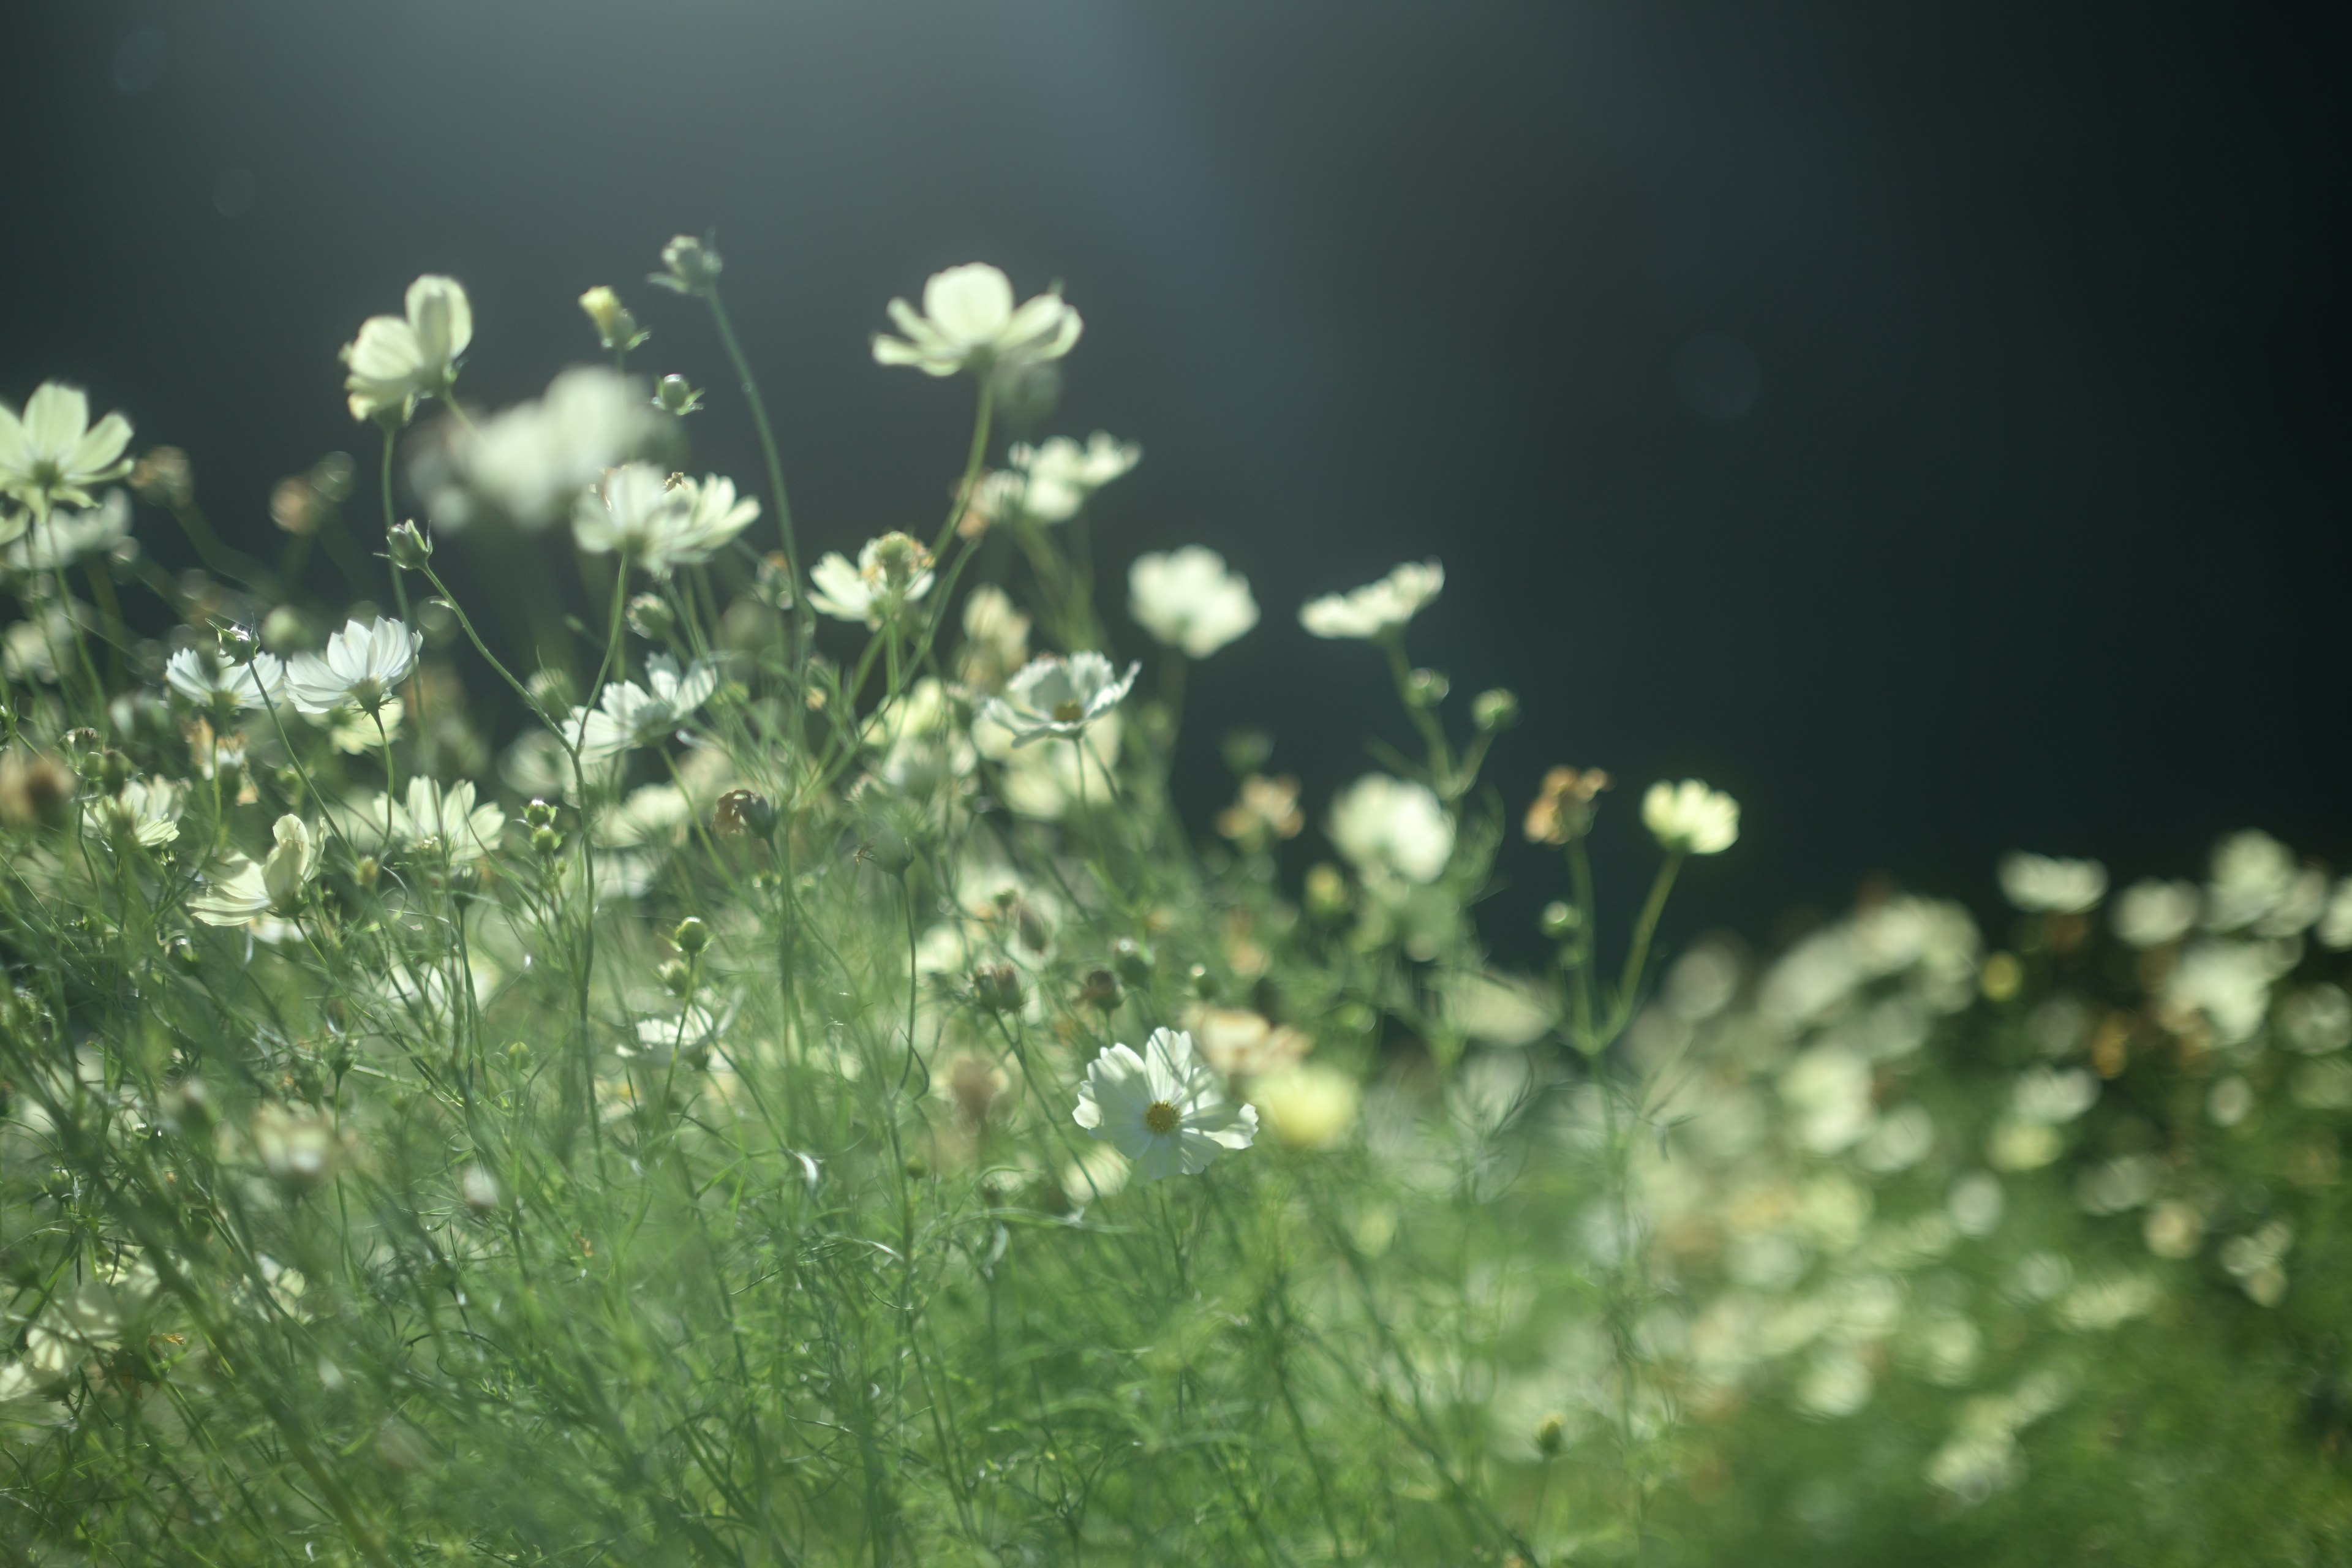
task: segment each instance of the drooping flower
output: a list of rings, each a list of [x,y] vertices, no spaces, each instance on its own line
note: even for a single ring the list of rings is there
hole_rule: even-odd
[[[1021,511],[1040,522],[1057,523],[1075,516],[1095,491],[1132,470],[1142,456],[1139,443],[1119,441],[1097,429],[1083,447],[1070,437],[1055,436],[1038,445],[1015,444],[1008,450],[1012,482],[1006,487]]]
[[[306,713],[325,715],[348,705],[373,715],[382,713],[395,689],[413,670],[423,637],[396,618],[385,617],[367,626],[353,619],[330,638],[323,657],[306,653],[295,656],[287,671],[287,689],[298,708]]]
[[[1738,840],[1739,808],[1735,799],[1693,778],[1675,784],[1663,781],[1653,784],[1643,797],[1643,822],[1668,853],[1699,855],[1720,853]]]
[[[1432,883],[1444,872],[1454,845],[1455,826],[1434,793],[1420,784],[1376,773],[1365,775],[1334,800],[1328,833],[1339,852],[1367,875],[1396,875],[1410,882]]]
[[[79,561],[104,553],[129,536],[132,521],[129,494],[120,489],[111,490],[93,508],[53,510],[46,520],[31,522],[28,531],[0,554],[0,563],[21,572],[47,572],[61,570]]]
[[[86,393],[52,381],[37,387],[19,415],[0,405],[0,492],[24,505],[34,523],[47,520],[53,507],[61,503],[88,508],[95,504],[89,489],[127,474],[131,465],[123,455],[132,426],[121,413],[110,413],[91,426]],[[0,521],[0,541],[23,531],[26,519],[21,516]]]
[[[1130,689],[1140,667],[1132,663],[1121,676],[1103,654],[1088,651],[1064,658],[1051,655],[1034,660],[1011,679],[1003,696],[990,699],[983,711],[986,719],[1012,732],[1016,747],[1051,737],[1075,739],[1092,722],[1116,708]]]
[[[191,912],[207,923],[222,926],[242,925],[267,914],[291,915],[298,908],[302,891],[317,868],[322,841],[299,816],[289,814],[279,816],[273,829],[275,847],[258,865],[242,855],[232,860],[225,872],[190,902]]]
[[[2106,892],[2108,879],[2105,867],[2095,860],[2060,858],[2013,851],[2001,858],[1998,875],[2004,895],[2015,908],[2029,913],[2073,914],[2085,912],[2096,905]]]
[[[1401,564],[1382,579],[1342,595],[1326,595],[1308,602],[1299,612],[1300,624],[1312,635],[1326,638],[1377,639],[1402,628],[1419,610],[1438,597],[1445,579],[1441,563],[1431,561]]]
[[[451,278],[427,274],[414,279],[404,297],[405,319],[380,315],[364,321],[355,340],[342,349],[341,358],[350,371],[346,384],[350,410],[356,420],[384,419],[405,425],[421,398],[447,395],[455,378],[457,360],[470,343],[472,326],[470,305],[463,287]]]
[[[1178,648],[1193,659],[1205,658],[1250,631],[1259,620],[1259,609],[1245,577],[1230,570],[1221,554],[1197,544],[1169,552],[1150,552],[1136,559],[1129,570],[1129,615],[1162,645]]]
[[[178,821],[184,806],[184,785],[174,780],[156,778],[129,780],[115,795],[91,802],[88,808],[89,824],[96,833],[115,841],[155,848],[178,837]]]
[[[1012,286],[1004,273],[991,265],[973,263],[948,268],[927,280],[920,316],[903,298],[891,300],[887,310],[905,338],[875,335],[872,351],[877,364],[914,366],[931,375],[943,377],[962,371],[1017,370],[1063,357],[1077,341],[1084,325],[1077,312],[1062,300],[1057,288],[1014,308]]]
[[[866,542],[855,567],[839,552],[827,552],[811,572],[810,605],[828,616],[877,627],[926,595],[934,583],[933,559],[928,548],[904,532],[894,531]]]
[[[241,710],[264,709],[284,699],[287,686],[285,665],[274,655],[257,652],[247,665],[226,664],[209,658],[193,647],[175,651],[166,662],[165,678],[170,688],[194,705],[225,718]]]
[[[656,654],[648,658],[646,687],[625,681],[607,685],[595,710],[573,707],[565,728],[584,761],[598,761],[638,746],[656,742],[674,730],[717,690],[717,669],[697,659],[681,671],[667,654]]]
[[[1160,1027],[1152,1033],[1142,1054],[1121,1043],[1108,1047],[1089,1066],[1074,1116],[1075,1122],[1129,1158],[1136,1179],[1150,1181],[1203,1172],[1223,1151],[1249,1148],[1257,1128],[1257,1114],[1251,1106],[1232,1102],[1217,1072],[1197,1058],[1190,1034]]]

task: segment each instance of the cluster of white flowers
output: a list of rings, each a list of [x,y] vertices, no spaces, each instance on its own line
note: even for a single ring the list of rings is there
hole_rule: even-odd
[[[1402,564],[1379,581],[1341,595],[1329,595],[1308,602],[1299,612],[1300,624],[1313,636],[1329,639],[1380,639],[1401,632],[1418,612],[1438,597],[1445,582],[1442,563],[1433,561]]]

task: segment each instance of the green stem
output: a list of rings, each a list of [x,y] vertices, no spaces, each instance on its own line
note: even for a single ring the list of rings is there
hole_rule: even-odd
[[[703,290],[719,336],[739,378],[761,442],[776,511],[781,543],[792,578],[798,655],[808,636],[806,597],[803,585],[803,565],[791,513],[778,445],[760,387],[734,331],[714,281]]]

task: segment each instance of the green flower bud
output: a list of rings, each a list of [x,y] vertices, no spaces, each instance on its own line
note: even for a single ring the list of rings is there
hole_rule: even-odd
[[[1579,910],[1564,901],[1555,900],[1548,904],[1541,912],[1539,923],[1544,934],[1555,940],[1561,940],[1574,933],[1580,924]]]
[[[1412,670],[1408,678],[1407,693],[1409,700],[1417,707],[1433,708],[1443,703],[1450,692],[1450,681],[1442,672],[1424,668]]]
[[[1018,971],[1009,963],[982,966],[972,973],[973,997],[982,1006],[992,1011],[1007,1013],[1017,1012],[1024,1005],[1024,994]]]
[[[532,830],[530,840],[532,849],[541,856],[551,858],[561,849],[563,842],[562,835],[551,827],[541,826]]]
[[[628,624],[636,636],[648,641],[659,641],[667,637],[674,624],[674,614],[668,603],[657,595],[645,592],[629,600],[626,612]]]
[[[1516,694],[1506,689],[1496,688],[1479,693],[1473,700],[1472,711],[1475,724],[1482,731],[1490,733],[1513,728],[1518,721],[1521,707]]]
[[[672,939],[675,946],[689,959],[696,958],[708,949],[711,941],[711,934],[706,923],[698,917],[689,916],[681,921],[675,930]]]
[[[1131,938],[1121,938],[1113,943],[1112,955],[1113,968],[1121,979],[1129,985],[1140,986],[1148,983],[1152,973],[1153,961],[1150,950]]]
[[[719,796],[714,814],[714,825],[719,834],[727,836],[749,835],[762,839],[770,838],[778,826],[778,816],[773,801],[751,789],[738,788]]]
[[[557,807],[542,798],[534,798],[524,808],[523,816],[526,826],[535,829],[551,826],[557,818]]]
[[[1566,1443],[1566,1425],[1564,1417],[1557,1413],[1546,1416],[1538,1423],[1534,1435],[1535,1447],[1539,1454],[1547,1459],[1558,1457],[1564,1449]]]
[[[396,524],[388,533],[388,554],[395,568],[415,572],[423,570],[433,552],[434,547],[430,539],[412,519]]]
[[[656,973],[666,989],[675,995],[685,996],[692,987],[692,973],[688,965],[682,961],[673,960],[664,963]]]
[[[1108,969],[1097,968],[1087,973],[1081,984],[1079,1001],[1105,1012],[1112,1011],[1120,1005],[1123,993],[1117,978]]]
[[[612,289],[601,285],[590,289],[580,297],[579,303],[598,333],[601,345],[607,350],[636,348],[649,335],[641,330],[636,321]]]
[[[681,235],[674,237],[663,248],[661,257],[666,271],[651,275],[649,280],[658,286],[688,295],[705,294],[712,288],[724,265],[716,248],[693,237]]]
[[[692,386],[685,376],[676,374],[663,375],[656,386],[653,400],[656,405],[673,416],[683,416],[700,410],[703,405],[704,391]]]

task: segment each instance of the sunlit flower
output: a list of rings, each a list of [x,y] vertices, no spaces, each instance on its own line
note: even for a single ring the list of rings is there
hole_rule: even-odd
[[[574,539],[581,549],[593,553],[617,552],[656,577],[667,577],[678,565],[698,563],[735,537],[760,514],[756,498],[739,499],[732,482],[715,474],[698,481],[667,474],[647,463],[629,463],[611,470],[581,495],[573,514]]]
[[[170,688],[195,706],[224,716],[241,710],[263,709],[285,699],[287,673],[282,661],[268,653],[257,653],[247,665],[224,664],[191,647],[175,651],[166,662],[165,678]]]
[[[437,847],[454,858],[473,859],[489,856],[494,852],[507,818],[497,804],[476,805],[476,788],[470,781],[461,780],[445,789],[436,780],[421,775],[410,779],[403,801],[394,815],[394,833],[409,847]]]
[[[132,431],[128,420],[115,412],[90,425],[87,395],[79,389],[51,382],[36,388],[20,415],[0,405],[0,492],[26,506],[33,522],[46,521],[54,506],[61,503],[88,508],[94,504],[89,489],[121,477],[131,465],[122,455]],[[0,520],[0,538],[14,538],[26,520],[19,515],[12,523]]]
[[[552,379],[544,395],[447,433],[447,447],[420,456],[411,469],[411,481],[425,498],[434,526],[454,531],[470,524],[484,506],[526,531],[538,531],[571,512],[580,498],[607,470],[656,450],[667,422],[649,404],[643,384],[603,365],[567,368]]]
[[[131,535],[131,508],[127,492],[113,489],[93,508],[52,510],[45,520],[32,521],[26,532],[0,554],[0,564],[17,571],[46,572],[61,570],[79,561],[102,554]]]
[[[1006,454],[1013,471],[1002,477],[1010,481],[1005,489],[1021,511],[1040,522],[1057,523],[1075,516],[1095,491],[1128,473],[1139,460],[1142,451],[1137,443],[1117,441],[1106,432],[1095,431],[1084,447],[1067,437],[1054,437],[1038,445],[1014,444]]]
[[[199,920],[218,926],[240,926],[266,914],[291,915],[299,906],[302,891],[315,871],[321,848],[321,838],[297,816],[289,814],[279,816],[273,829],[275,847],[260,864],[239,855],[226,870],[190,902],[190,910]]]
[[[1556,765],[1546,773],[1538,795],[1527,812],[1523,824],[1525,836],[1529,842],[1561,847],[1588,829],[1598,795],[1612,787],[1614,780],[1601,769],[1580,770]]]
[[[2129,945],[2144,948],[2159,946],[2177,941],[2195,926],[2201,904],[2199,889],[2191,882],[2147,879],[2134,884],[2116,898],[2110,914],[2116,935]]]
[[[404,425],[413,415],[416,402],[425,397],[446,396],[456,376],[456,362],[471,342],[472,323],[469,301],[461,285],[448,277],[425,274],[410,284],[405,296],[405,319],[384,316],[368,318],[341,357],[350,371],[346,384],[352,415],[358,420],[383,418]]]
[[[1079,314],[1061,300],[1058,288],[1015,308],[1012,288],[1004,273],[992,266],[973,262],[936,273],[926,282],[920,316],[902,298],[890,300],[888,311],[905,338],[875,335],[872,353],[883,365],[913,365],[934,376],[948,376],[962,370],[1017,369],[1061,358],[1074,346],[1083,328]]]
[[[2269,944],[2204,941],[2190,945],[2175,963],[2165,982],[2163,1000],[2179,1022],[2203,1017],[2221,1045],[2233,1045],[2252,1037],[2268,1014],[2272,984],[2284,969],[2292,967],[2292,958],[2274,952]]]
[[[761,505],[757,497],[740,496],[732,479],[713,473],[700,479],[679,475],[675,488],[686,498],[688,520],[671,552],[671,560],[683,563],[698,563],[732,541],[761,515]]]
[[[412,671],[423,637],[397,619],[383,617],[369,627],[353,619],[329,639],[324,657],[305,653],[295,656],[287,671],[287,689],[297,707],[308,714],[330,714],[347,704],[371,715],[380,713],[394,690]]]
[[[1163,646],[1176,647],[1191,658],[1202,659],[1246,633],[1257,624],[1260,611],[1244,577],[1230,570],[1221,555],[1197,544],[1172,552],[1146,553],[1133,562],[1129,573],[1129,614]]]
[[[1308,602],[1299,611],[1300,623],[1311,635],[1326,638],[1377,639],[1402,629],[1418,612],[1439,595],[1444,582],[1443,564],[1434,560],[1400,565],[1384,578],[1345,594],[1326,595]]]
[[[1108,1047],[1089,1065],[1073,1120],[1097,1139],[1109,1142],[1131,1162],[1134,1175],[1144,1182],[1202,1173],[1224,1151],[1248,1148],[1258,1126],[1255,1110],[1229,1100],[1219,1075],[1197,1058],[1189,1034],[1163,1028],[1153,1031],[1142,1054],[1121,1043]]]
[[[2060,858],[2013,851],[2002,858],[1998,872],[2003,892],[2013,907],[2029,913],[2073,914],[2084,912],[2096,906],[2106,891],[2108,878],[2105,867],[2094,860]]]
[[[2223,931],[2249,929],[2260,936],[2290,936],[2301,932],[2322,916],[2329,888],[2324,874],[2298,867],[2291,850],[2265,833],[2249,830],[2230,835],[2215,848],[2206,908],[2207,921],[2211,929]]]
[[[1254,1081],[1249,1088],[1249,1099],[1276,1141],[1290,1148],[1311,1151],[1328,1149],[1340,1141],[1355,1124],[1360,1107],[1361,1092],[1355,1079],[1342,1071],[1312,1064],[1301,1064]]]
[[[583,706],[572,708],[566,729],[584,760],[600,760],[635,747],[655,743],[672,731],[717,690],[717,669],[697,659],[681,671],[667,654],[656,654],[647,660],[646,687],[625,681],[608,684],[593,711]]]
[[[1131,664],[1122,676],[1101,653],[1087,651],[1063,658],[1050,655],[1033,661],[1012,678],[1003,696],[991,699],[984,709],[984,717],[1012,732],[1016,747],[1051,737],[1072,739],[1123,701],[1140,668]]]
[[[1689,779],[1676,784],[1662,781],[1652,785],[1643,797],[1643,822],[1668,853],[1700,855],[1719,853],[1737,842],[1740,808],[1729,795],[1711,789],[1701,781]]]
[[[184,785],[175,780],[152,778],[129,780],[115,795],[91,802],[87,809],[90,826],[96,832],[113,840],[152,848],[173,841],[178,837],[178,822],[184,808]]]
[[[1429,883],[1441,876],[1452,856],[1456,828],[1435,795],[1424,785],[1382,774],[1368,774],[1341,793],[1334,801],[1327,833],[1342,855],[1367,874],[1393,874],[1412,882]]]
[[[811,571],[810,605],[828,616],[876,628],[926,595],[933,584],[933,560],[928,548],[904,532],[895,531],[866,542],[855,566],[838,552],[827,552]]]

